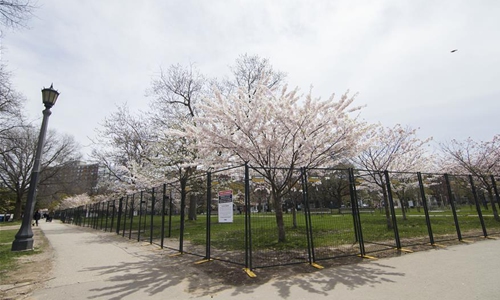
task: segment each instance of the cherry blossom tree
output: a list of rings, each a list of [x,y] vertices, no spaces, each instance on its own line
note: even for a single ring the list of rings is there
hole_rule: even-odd
[[[84,193],[84,194],[75,195],[68,197],[65,198],[53,209],[58,210],[62,210],[70,208],[73,208],[93,203],[94,201],[88,194]]]
[[[151,102],[152,118],[157,126],[159,134],[159,140],[156,146],[158,155],[154,159],[158,167],[167,171],[175,180],[171,182],[178,190],[181,196],[181,206],[185,207],[188,191],[187,187],[191,177],[197,174],[198,162],[196,161],[197,155],[197,150],[189,147],[194,141],[186,137],[180,139],[169,134],[170,130],[183,131],[185,125],[196,126],[193,119],[198,116],[200,111],[199,104],[203,98],[211,94],[211,86],[216,86],[227,93],[241,87],[247,91],[247,100],[259,81],[264,78],[270,78],[268,86],[280,85],[285,77],[284,73],[274,70],[269,61],[256,55],[251,56],[246,54],[238,57],[234,66],[230,67],[232,74],[231,78],[220,81],[216,79],[209,80],[192,64],[186,67],[178,64],[172,65],[166,70],[162,70],[159,77],[153,80],[150,95],[154,97]],[[196,219],[196,197],[190,197],[188,217],[191,221]]]
[[[301,167],[311,168],[322,166],[333,166],[339,159],[353,154],[357,139],[365,128],[364,124],[359,122],[356,117],[351,117],[351,113],[359,111],[361,107],[351,107],[355,97],[343,94],[338,101],[334,101],[334,95],[325,100],[313,97],[311,89],[307,95],[300,95],[298,89],[289,91],[285,85],[282,89],[269,88],[265,81],[257,85],[252,101],[248,101],[248,90],[241,88],[237,92],[226,96],[219,92],[208,98],[201,105],[202,114],[194,118],[194,122],[186,126],[184,131],[176,131],[177,136],[197,141],[191,145],[198,153],[198,157],[204,165],[214,165],[218,163],[239,162],[246,162],[270,184],[278,231],[278,242],[286,241],[282,204],[283,196],[289,192],[289,188],[294,186],[293,181],[301,180],[297,169]]]
[[[458,174],[470,174],[479,181],[480,187],[486,190],[490,200],[495,220],[500,221],[498,210],[495,204],[498,200],[495,201],[493,186],[492,175],[497,177],[500,173],[500,135],[495,135],[491,141],[483,141],[477,142],[470,138],[463,141],[453,140],[449,143],[445,144],[441,144],[441,149],[443,153],[442,163],[448,172]]]
[[[379,124],[373,127],[367,133],[363,139],[368,145],[360,154],[353,159],[353,163],[360,168],[369,171],[367,175],[365,184],[371,184],[377,186],[382,193],[382,197],[384,204],[388,228],[392,229],[393,225],[390,215],[388,201],[388,195],[386,187],[386,182],[383,171],[387,170],[401,172],[415,172],[429,169],[427,165],[431,160],[426,157],[427,152],[426,149],[431,138],[422,140],[417,137],[416,130],[409,127],[404,127],[398,124],[392,128],[384,127]]]

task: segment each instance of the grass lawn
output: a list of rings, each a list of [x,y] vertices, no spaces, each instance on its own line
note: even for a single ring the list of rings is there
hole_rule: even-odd
[[[257,213],[251,214],[252,248],[256,250],[302,249],[307,248],[307,237],[305,215],[301,212],[297,212],[297,226],[293,226],[292,214],[284,214],[284,219],[287,242],[278,244],[278,232],[274,215],[269,213]],[[348,214],[341,215],[334,209],[331,214],[312,214],[311,218],[314,247],[335,247],[356,242],[352,215]],[[245,219],[244,215],[234,214],[233,223],[219,223],[217,216],[211,216],[211,244],[214,248],[229,250],[245,250]],[[376,209],[373,213],[360,213],[362,231],[364,240],[368,242],[394,242],[394,231],[388,229],[385,213]],[[421,239],[424,243],[428,238],[428,231],[423,209],[410,209],[405,220],[400,209],[396,209],[396,217],[400,238],[404,240]],[[456,229],[452,212],[448,209],[430,211],[431,226],[436,240],[441,236],[456,236]],[[482,229],[475,207],[463,206],[457,208],[457,216],[462,236],[473,235],[481,235]],[[198,215],[197,220],[185,220],[184,239],[196,245],[203,245],[206,241],[206,215]],[[170,221],[172,228],[168,228],[169,220],[167,215],[165,218],[165,237],[179,238],[180,232],[180,216],[176,215]],[[500,233],[500,223],[494,220],[491,211],[482,210],[488,234]],[[139,216],[121,220],[121,229],[125,223],[127,237],[130,227],[135,236],[139,229]],[[141,237],[146,238],[150,236],[151,216],[141,217]],[[153,216],[153,237],[158,240],[161,236],[161,216]]]
[[[17,268],[16,259],[21,256],[30,255],[37,253],[37,250],[33,251],[28,251],[12,252],[11,250],[12,244],[18,231],[18,229],[11,229],[5,230],[2,228],[0,231],[0,281],[4,279],[8,274],[11,269]],[[16,222],[7,222],[11,225],[16,225]],[[6,227],[2,226],[1,227]]]

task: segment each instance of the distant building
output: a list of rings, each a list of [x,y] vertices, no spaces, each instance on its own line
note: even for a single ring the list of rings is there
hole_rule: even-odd
[[[86,193],[90,195],[94,194],[97,190],[99,171],[99,164],[88,164],[78,161],[73,161],[59,166],[48,168],[42,171],[40,177],[40,182],[38,186],[38,193],[39,197],[46,197],[57,198],[57,195],[73,195]]]

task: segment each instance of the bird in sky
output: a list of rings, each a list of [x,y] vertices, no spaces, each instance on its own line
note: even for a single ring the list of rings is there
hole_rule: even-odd
[[[457,49],[453,49],[455,50],[451,50],[451,53],[453,53],[459,50]]]

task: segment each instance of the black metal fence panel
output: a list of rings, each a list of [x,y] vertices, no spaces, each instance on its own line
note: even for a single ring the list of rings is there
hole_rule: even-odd
[[[351,198],[349,186],[349,170],[345,169],[340,170],[334,169],[309,169],[307,172],[307,194],[309,203],[308,207],[308,211],[310,215],[311,225],[312,256],[316,260],[320,260],[360,254],[359,246],[354,224],[355,220],[351,208]],[[303,213],[305,211],[302,206],[302,190],[297,189],[292,191],[290,196],[297,201],[299,211]]]
[[[181,179],[116,199],[85,205],[56,212],[55,217],[60,218],[63,222],[115,233],[127,238],[154,244],[183,253],[230,262],[252,269],[300,263],[309,263],[346,256],[362,255],[382,251],[455,240],[500,235],[498,176],[483,176],[394,172],[345,169],[309,169],[261,168],[243,165],[209,172],[192,173]]]
[[[245,170],[244,166],[238,166],[212,172],[210,178],[206,178],[207,182],[205,186],[209,192],[201,195],[200,202],[204,198],[205,205],[203,218],[199,225],[206,223],[208,217],[209,235],[209,250],[210,258],[237,264],[244,266],[246,255],[245,241],[248,233],[245,226],[245,219],[251,209],[245,205]]]
[[[250,220],[251,255],[252,267],[257,268],[308,262],[309,258],[308,234],[303,199],[298,193],[303,190],[301,170],[297,169],[292,170],[288,169],[271,168],[267,169],[259,168],[250,168],[249,178]],[[268,178],[274,178],[274,183],[270,182]]]
[[[347,213],[356,213],[356,205],[359,212],[360,228],[366,253],[370,253],[395,248],[397,247],[397,243],[394,233],[394,227],[398,225],[395,221],[394,211],[394,207],[387,189],[387,181],[384,172],[377,172],[361,170],[356,170],[354,173],[356,200],[354,204],[347,204],[349,205],[341,210]]]
[[[424,208],[419,181],[417,173],[395,172],[389,172],[389,175],[397,225],[400,241],[402,247],[408,247],[418,245],[430,244],[429,231],[426,215],[426,211]]]

